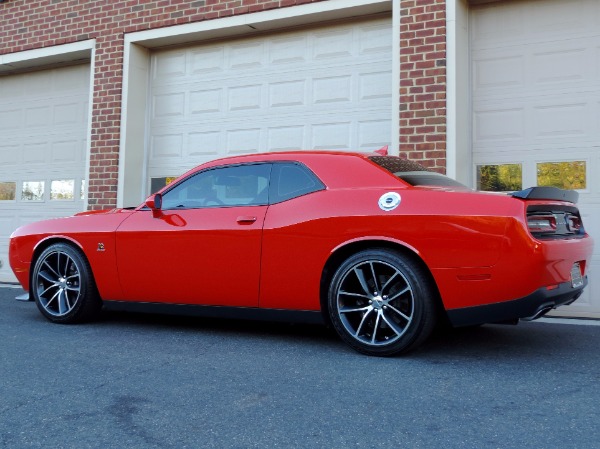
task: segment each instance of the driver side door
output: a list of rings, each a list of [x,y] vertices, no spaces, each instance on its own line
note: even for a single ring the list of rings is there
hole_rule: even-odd
[[[127,300],[150,302],[254,307],[258,306],[261,250],[264,218],[268,207],[268,191],[271,163],[237,165],[212,168],[190,175],[163,193],[162,212],[156,219],[151,210],[144,208],[138,210],[117,229],[117,262],[121,284]]]

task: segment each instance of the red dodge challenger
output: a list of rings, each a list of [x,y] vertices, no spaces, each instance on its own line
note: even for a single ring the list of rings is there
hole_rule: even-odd
[[[538,318],[555,307],[575,301],[586,286],[593,241],[585,231],[576,203],[578,193],[538,186],[510,194],[478,193],[447,177],[397,157],[372,154],[300,151],[242,156],[211,161],[188,172],[135,208],[80,213],[75,216],[25,225],[13,233],[10,242],[10,265],[44,316],[56,323],[75,323],[92,319],[102,308],[232,316],[250,318],[319,320],[330,324],[348,345],[363,353],[382,356],[403,353],[421,344],[441,319],[460,326]]]

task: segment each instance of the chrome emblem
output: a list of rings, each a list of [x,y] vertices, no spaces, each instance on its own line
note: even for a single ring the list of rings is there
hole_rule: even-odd
[[[101,251],[99,252],[105,251],[105,247],[104,243],[98,243],[98,246],[97,251]]]

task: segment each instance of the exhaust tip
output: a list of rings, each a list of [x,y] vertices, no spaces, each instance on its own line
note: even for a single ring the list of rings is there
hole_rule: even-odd
[[[533,315],[529,317],[525,317],[521,320],[528,321],[532,321],[540,318],[546,314],[554,308],[554,305],[547,305],[540,307],[537,312]]]

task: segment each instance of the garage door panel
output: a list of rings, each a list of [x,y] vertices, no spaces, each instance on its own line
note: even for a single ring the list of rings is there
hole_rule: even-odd
[[[287,126],[285,125],[274,127],[269,127],[267,131],[267,151],[281,151],[300,150],[307,147],[305,145],[308,127],[303,125],[296,125],[292,124]]]
[[[252,128],[248,129],[230,129],[225,132],[226,147],[229,154],[233,155],[238,154],[246,154],[258,152],[263,145],[261,145],[261,140],[262,133],[260,128]]]
[[[185,150],[185,159],[192,158],[205,158],[214,156],[215,158],[218,154],[218,149],[223,147],[222,138],[222,133],[219,131],[208,131],[204,132],[190,132],[187,137],[187,144]]]
[[[4,132],[18,128],[20,128],[23,121],[22,114],[22,110],[17,108],[13,105],[6,105],[3,107],[7,109],[0,109],[0,131]]]
[[[360,151],[371,151],[376,148],[380,148],[388,144],[389,141],[385,138],[391,133],[392,125],[392,121],[389,119],[383,119],[379,120],[373,120],[359,121],[356,140],[356,148]]]
[[[546,85],[551,88],[558,83],[568,83],[574,88],[581,84],[590,83],[594,73],[593,56],[593,49],[588,48],[587,42],[578,42],[579,46],[571,43],[568,45],[561,45],[554,43],[550,45],[540,46],[531,58],[531,83],[539,86]]]
[[[484,109],[474,105],[473,120],[473,144],[476,146],[491,142],[507,144],[512,143],[523,143],[526,139],[526,111],[524,107],[503,107],[493,108],[489,105]]]
[[[0,165],[5,166],[14,165],[18,164],[19,160],[19,145],[5,144],[0,144]]]
[[[308,46],[307,44],[308,36],[304,35],[294,35],[290,36],[285,36],[277,38],[273,38],[270,42],[270,50],[268,54],[269,62],[272,65],[303,65],[307,60],[307,50]]]
[[[235,71],[254,70],[265,66],[265,44],[260,41],[255,41],[253,42],[247,42],[231,45],[229,48],[226,67],[231,71]]]
[[[268,104],[269,108],[278,108],[279,110],[287,108],[296,108],[306,106],[308,102],[307,93],[308,92],[307,88],[308,80],[304,79],[294,79],[271,83],[268,87]]]
[[[533,138],[538,141],[547,139],[566,138],[570,139],[577,138],[590,138],[591,127],[588,118],[593,110],[586,102],[578,102],[574,99],[569,98],[560,101],[538,105],[532,108],[532,130]]]

